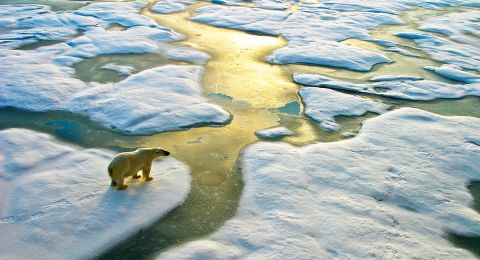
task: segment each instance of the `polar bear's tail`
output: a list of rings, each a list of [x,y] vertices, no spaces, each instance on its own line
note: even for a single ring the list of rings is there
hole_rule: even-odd
[[[109,176],[112,176],[112,169],[109,165],[108,170]]]

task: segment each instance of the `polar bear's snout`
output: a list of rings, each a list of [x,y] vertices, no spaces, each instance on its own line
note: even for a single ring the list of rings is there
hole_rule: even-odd
[[[156,148],[156,153],[161,155],[164,156],[169,156],[170,154],[170,152],[160,148]]]

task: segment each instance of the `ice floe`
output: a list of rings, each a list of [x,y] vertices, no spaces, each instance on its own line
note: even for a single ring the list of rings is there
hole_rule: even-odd
[[[311,74],[293,73],[293,80],[298,83],[303,85],[320,87],[341,90],[372,94],[389,97],[413,100],[432,100],[442,98],[458,98],[466,96],[480,96],[480,83],[468,84],[450,84],[441,82],[426,80],[383,81],[371,83],[352,83],[317,74]]]
[[[288,9],[290,5],[289,2],[280,0],[256,0],[252,1],[254,2],[256,6],[261,8],[275,10],[284,10]]]
[[[97,149],[84,149],[64,144],[45,134],[23,129],[10,129],[0,131],[0,168],[2,173],[0,177],[0,234],[0,258],[5,259],[17,258],[28,259],[38,258],[49,259],[64,259],[68,258],[81,259],[90,258],[114,245],[129,236],[154,222],[176,207],[183,203],[190,190],[190,171],[188,167],[174,158],[168,158],[154,162],[152,169],[153,181],[149,182],[129,180],[130,187],[122,192],[110,187],[110,180],[106,168],[114,153]]]
[[[71,13],[52,12],[49,7],[38,5],[0,5],[0,49],[13,49],[29,43],[33,43],[42,40],[65,40],[76,35],[79,30],[83,30],[91,26],[99,25],[99,21],[92,17],[76,15]]]
[[[211,123],[218,124],[225,123],[230,120],[230,114],[218,106],[209,103],[203,95],[203,91],[200,84],[203,73],[202,67],[196,66],[168,66],[158,67],[135,74],[116,84],[88,84],[72,77],[73,69],[68,67],[55,65],[52,59],[56,58],[55,54],[7,50],[2,50],[0,54],[0,107],[10,106],[33,111],[46,111],[59,110],[80,113],[89,117],[110,128],[114,128],[118,131],[140,134],[150,134],[170,130],[177,130],[194,125]]]
[[[146,16],[139,14],[140,10],[148,4],[142,1],[128,1],[126,2],[122,1],[120,2],[94,2],[73,12],[73,14],[95,17],[101,21],[104,27],[106,27],[111,24],[119,24],[125,27],[145,26],[155,28],[165,28],[160,26],[152,19]]]
[[[430,70],[442,76],[453,80],[460,81],[466,83],[476,83],[476,82],[480,83],[480,76],[464,71],[459,67],[454,65],[450,65],[446,64],[439,67],[432,67],[434,66],[425,67],[425,69]]]
[[[430,55],[432,59],[445,63],[459,66],[462,68],[480,71],[480,59],[477,54],[480,52],[480,47],[466,43],[456,42],[449,39],[426,33],[408,32],[395,33],[396,36],[413,40],[425,50]]]
[[[304,113],[319,123],[322,128],[333,131],[339,129],[340,126],[336,123],[334,117],[339,116],[360,116],[368,112],[380,113],[384,112],[391,106],[365,98],[339,92],[334,90],[311,87],[304,87],[300,89],[299,94],[302,100],[305,105],[305,109]]]
[[[113,63],[110,63],[106,64],[99,68],[103,69],[107,69],[116,71],[119,75],[130,75],[135,69],[134,67],[130,66],[116,65],[118,64]]]
[[[152,6],[151,10],[158,13],[167,14],[178,12],[186,10],[188,5],[190,5],[194,3],[194,1],[182,0],[163,0],[165,1],[160,1],[156,3],[156,4]]]
[[[403,48],[397,47],[390,47],[385,49],[386,51],[395,52],[401,54],[405,56],[414,57],[420,57],[420,55],[418,55]]]
[[[52,63],[55,55],[48,53],[43,53],[9,50],[0,50],[0,107],[10,106],[33,111],[40,111],[55,110],[59,109],[59,104],[75,94],[88,88],[88,85],[78,79],[70,77],[73,73],[73,69],[63,66],[58,66]]]
[[[424,31],[423,33],[409,32],[403,32],[395,34],[399,37],[408,38],[413,40],[429,53],[433,59],[442,62],[449,64],[456,65],[462,68],[480,71],[480,59],[477,54],[480,53],[480,46],[478,38],[480,36],[478,22],[480,19],[480,10],[473,9],[466,11],[448,13],[438,16],[428,17],[418,23],[419,27],[418,29]],[[437,36],[429,33],[439,33],[445,35],[446,37]]]
[[[439,33],[443,34],[456,41],[480,47],[478,39],[480,36],[479,28],[480,10],[473,9],[473,10],[458,12],[453,12],[438,16],[433,16],[427,17],[418,23],[419,25],[418,29],[423,31]]]
[[[438,258],[469,259],[476,258],[469,251],[456,247],[445,239],[445,232],[480,236],[480,214],[471,207],[473,199],[466,187],[469,181],[480,180],[480,145],[480,119],[468,117],[444,117],[415,109],[403,108],[366,121],[359,135],[352,139],[333,143],[319,143],[303,147],[296,147],[283,143],[258,143],[248,147],[242,156],[242,169],[245,186],[236,215],[215,233],[206,238],[191,242],[163,253],[158,259],[225,259],[229,258],[270,259],[280,258],[291,259],[318,259],[411,258],[434,259]]]
[[[318,41],[313,44],[301,45],[303,44],[298,44],[277,50],[271,55],[267,57],[267,61],[274,64],[297,63],[301,63],[346,68],[359,71],[369,71],[374,64],[390,62],[392,61],[383,55],[378,54],[358,48],[331,41]]]
[[[170,66],[154,69],[142,74],[134,75],[115,85],[105,85],[83,82],[73,77],[73,70],[71,66],[88,58],[109,54],[148,53],[160,53],[166,58],[201,64],[210,58],[208,54],[187,47],[177,46],[167,43],[184,37],[168,28],[159,26],[151,19],[138,13],[146,4],[142,2],[100,2],[90,4],[73,12],[53,12],[47,7],[36,5],[6,6],[0,6],[0,11],[6,14],[0,21],[0,25],[10,34],[20,35],[33,29],[32,39],[38,40],[45,28],[66,28],[76,34],[78,30],[83,30],[81,34],[57,44],[38,48],[30,51],[10,50],[27,42],[21,39],[17,42],[7,41],[0,49],[0,107],[10,106],[33,111],[47,111],[58,110],[80,113],[98,121],[105,126],[114,128],[118,131],[139,134],[150,134],[160,131],[177,130],[190,126],[213,123],[227,123],[231,114],[217,106],[209,104],[203,96],[200,83],[203,70],[199,67],[184,67]],[[117,66],[111,64],[105,67],[126,75],[131,73],[134,68]],[[108,30],[109,25],[118,24],[126,28],[123,30]],[[135,81],[139,80],[150,85],[141,85]],[[149,80],[145,80],[145,75],[155,77]]]
[[[210,104],[204,96],[200,84],[203,73],[203,68],[198,66],[185,66],[167,65],[147,70],[135,74],[116,84],[95,86],[77,94],[61,104],[65,110],[86,115],[106,126],[126,132],[131,132],[137,134],[149,134],[172,130],[176,130],[200,124],[221,124],[230,121],[230,114],[217,105]]]
[[[0,30],[0,48],[7,49],[12,49],[28,43],[32,43],[41,40],[66,40],[63,43],[37,49],[38,52],[47,52],[56,54],[56,62],[63,65],[70,66],[83,59],[106,54],[152,53],[156,52],[164,54],[168,58],[178,60],[189,61],[199,64],[203,63],[209,59],[209,55],[192,48],[176,46],[168,43],[173,41],[182,40],[184,36],[168,28],[160,26],[152,19],[143,15],[139,14],[140,9],[146,6],[144,2],[101,2],[90,4],[73,12],[52,12],[49,8],[38,5],[7,6],[4,12],[7,18],[0,20],[0,29],[4,29],[5,33]],[[110,25],[121,25],[125,30],[108,30]]]
[[[375,82],[384,81],[399,81],[416,80],[420,80],[424,79],[422,77],[406,75],[378,75],[370,78],[369,81]]]
[[[278,139],[287,136],[293,135],[294,133],[287,128],[285,127],[275,127],[273,128],[272,128],[256,131],[255,134],[260,137],[267,140],[272,139]]]

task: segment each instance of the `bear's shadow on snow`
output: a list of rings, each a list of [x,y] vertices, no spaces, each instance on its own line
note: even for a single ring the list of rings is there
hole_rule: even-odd
[[[125,190],[117,190],[115,186],[110,186],[109,180],[105,179],[105,191],[99,195],[96,205],[89,209],[88,215],[85,219],[78,231],[82,232],[98,232],[100,228],[109,230],[118,229],[118,226],[130,218],[138,213],[138,208],[146,203],[141,201],[151,199],[145,195],[150,189],[154,189],[154,186],[160,185],[158,178],[148,182],[143,180],[142,178],[138,179],[126,178],[126,182],[129,186],[129,188]]]

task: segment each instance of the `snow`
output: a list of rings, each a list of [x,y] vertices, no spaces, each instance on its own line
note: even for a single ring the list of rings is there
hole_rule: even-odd
[[[420,57],[420,56],[416,54],[402,48],[396,47],[390,47],[385,49],[386,51],[395,52],[401,54],[405,56],[412,57]]]
[[[420,80],[424,79],[422,77],[405,75],[377,75],[370,78],[369,81],[373,82],[386,81],[403,81],[416,80]]]
[[[261,138],[268,140],[272,140],[281,138],[287,136],[293,135],[294,133],[288,129],[289,128],[278,126],[280,127],[277,127],[261,130],[255,132],[255,134]]]
[[[0,49],[13,49],[25,44],[33,43],[42,40],[65,40],[77,34],[79,30],[86,29],[87,27],[96,25],[100,22],[94,18],[70,14],[52,12],[49,7],[38,5],[0,5]]]
[[[257,8],[241,1],[215,1],[220,4],[225,4],[231,6],[207,6],[198,8],[192,20],[216,26],[283,37],[288,41],[288,45],[275,51],[268,57],[266,61],[276,64],[303,63],[324,66],[338,67],[361,71],[368,71],[376,64],[392,61],[380,54],[346,45],[339,42],[352,38],[376,42],[380,44],[388,45],[386,51],[395,52],[412,57],[420,57],[415,53],[399,47],[397,43],[370,38],[369,31],[383,24],[402,24],[398,16],[400,11],[409,10],[419,7],[434,9],[463,5],[468,6],[479,5],[472,1],[416,1],[410,0],[384,1],[367,1],[357,0],[353,1],[335,0],[323,1],[311,4],[303,2],[297,3],[299,7],[297,11],[288,10],[286,1],[253,1]],[[400,37],[405,37],[414,40],[427,51],[435,60],[445,63],[455,64],[467,69],[480,71],[478,35],[478,21],[480,12],[476,9],[460,13],[448,14],[443,16],[430,18],[420,24],[420,29],[426,31],[441,32],[449,35],[450,39],[441,38],[428,33],[408,32],[396,34]]]
[[[73,70],[68,67],[58,66],[51,63],[55,56],[48,53],[41,53],[20,51],[4,50],[0,50],[0,107],[10,106],[33,111],[59,110],[59,104],[73,95],[88,88],[87,84],[77,79],[71,77]]]
[[[480,96],[480,83],[468,84],[450,84],[441,82],[426,80],[385,81],[370,83],[352,83],[317,74],[311,74],[293,73],[293,80],[298,83],[304,85],[341,90],[372,94],[382,96],[413,100],[432,100],[442,98],[458,98],[466,96]]]
[[[158,13],[167,14],[183,11],[187,9],[187,5],[190,5],[194,3],[194,1],[178,0],[163,0],[165,1],[160,1],[155,4],[151,9],[153,11]]]
[[[318,41],[314,44],[302,45],[298,44],[287,48],[283,48],[276,51],[271,55],[267,57],[267,61],[273,64],[298,63],[302,63],[327,66],[345,68],[360,71],[369,71],[375,64],[391,62],[391,60],[382,55],[358,48],[330,41]]]
[[[200,83],[203,75],[203,68],[199,66],[185,66],[167,65],[147,70],[135,74],[116,84],[95,86],[77,94],[62,104],[65,110],[86,115],[94,120],[112,128],[137,134],[149,134],[166,131],[176,130],[200,124],[220,124],[229,122],[231,117],[229,113],[217,105],[209,104],[203,93]]]
[[[167,30],[143,26],[137,26],[121,31],[110,31],[100,27],[92,29],[84,33],[84,35],[71,40],[64,44],[59,44],[52,46],[43,48],[39,51],[51,52],[58,52],[58,57],[67,56],[84,59],[100,55],[111,54],[134,53],[138,54],[145,53],[161,52],[162,48],[166,48],[165,42],[181,39],[183,37],[169,29]]]
[[[32,111],[68,111],[83,114],[109,128],[113,128],[120,132],[138,134],[152,134],[160,131],[177,130],[196,125],[225,123],[230,121],[230,114],[221,108],[210,104],[202,94],[200,82],[203,71],[200,67],[188,67],[166,66],[134,75],[117,84],[105,84],[85,83],[73,77],[74,71],[70,66],[88,58],[109,54],[148,53],[159,53],[170,59],[202,64],[211,57],[207,54],[192,48],[173,45],[167,43],[184,37],[168,28],[159,26],[151,19],[138,13],[146,4],[142,2],[100,2],[90,4],[73,12],[52,12],[49,8],[37,5],[6,6],[0,10],[5,16],[0,19],[0,25],[10,35],[21,35],[27,32],[34,41],[39,39],[50,26],[52,32],[60,34],[59,28],[65,28],[77,34],[77,30],[86,30],[81,34],[64,42],[27,51],[10,50],[27,42],[22,38],[12,39],[0,47],[0,107],[10,106]],[[133,72],[134,68],[109,64],[106,68],[113,69],[122,74],[127,75]],[[112,24],[121,24],[126,30],[116,31],[106,29]],[[145,75],[155,77],[147,81]],[[141,85],[137,80],[142,81],[145,85]]]
[[[439,67],[435,67],[431,66],[425,67],[425,69],[430,70],[440,75],[450,79],[466,83],[473,83],[477,82],[480,83],[480,76],[464,71],[459,67],[458,66],[445,64]]]
[[[113,70],[117,72],[120,75],[130,75],[135,69],[134,67],[130,66],[116,65],[118,64],[113,63],[109,63],[99,68]]]
[[[396,36],[413,40],[427,52],[431,57],[434,60],[449,64],[456,65],[462,68],[480,71],[480,59],[477,54],[480,52],[479,46],[466,43],[456,42],[448,39],[425,33],[407,32],[396,33]]]
[[[379,24],[398,24],[402,22],[394,15],[385,13],[357,12],[340,12],[326,9],[322,7],[303,7],[298,12],[258,9],[242,6],[207,6],[196,9],[198,13],[191,20],[217,26],[272,35],[281,35],[289,42],[288,46],[279,49],[267,57],[267,61],[275,64],[302,63],[345,68],[362,71],[368,71],[376,64],[380,63],[391,62],[386,56],[344,44],[338,42],[351,38],[369,39],[368,30],[376,28]]]
[[[253,1],[257,7],[266,9],[275,10],[285,10],[289,8],[289,4],[290,3],[279,0],[257,0]]]
[[[443,15],[426,17],[419,22],[419,30],[444,34],[453,40],[479,47],[478,38],[474,38],[480,36],[480,32],[479,31],[480,27],[478,23],[480,19],[480,10],[473,9],[468,11],[447,13]]]
[[[148,183],[141,180],[128,180],[130,187],[122,192],[110,187],[110,179],[107,172],[107,166],[114,154],[108,151],[96,149],[84,149],[64,144],[45,134],[23,129],[9,129],[0,131],[0,166],[2,174],[0,178],[0,234],[0,258],[5,259],[13,258],[30,259],[83,259],[90,258],[121,241],[130,235],[151,224],[182,203],[190,191],[190,182],[189,167],[170,157],[155,162],[152,168],[154,179]]]
[[[480,236],[480,215],[472,207],[473,199],[465,186],[469,181],[480,180],[480,146],[479,119],[468,117],[445,117],[414,109],[403,108],[366,121],[359,135],[351,139],[333,143],[319,143],[302,147],[296,147],[283,143],[257,143],[248,147],[244,152],[241,163],[245,186],[236,215],[217,231],[209,237],[188,243],[159,255],[159,259],[319,259],[413,258],[424,259],[476,259],[473,254],[448,242],[445,237],[445,232]]]
[[[125,27],[145,26],[153,28],[170,29],[159,26],[152,18],[139,14],[140,10],[145,7],[148,3],[141,1],[121,2],[94,2],[73,12],[73,14],[95,17],[103,22],[103,27],[107,27],[111,24],[119,24]]]
[[[365,98],[342,93],[334,90],[309,87],[304,87],[300,89],[299,94],[305,106],[305,114],[319,123],[322,128],[332,131],[338,130],[340,126],[335,121],[334,117],[339,116],[360,116],[368,112],[372,112],[380,114],[384,112],[391,106]]]
[[[7,50],[2,50],[0,54],[0,107],[10,106],[33,111],[49,111],[54,110],[67,111],[83,114],[87,116],[108,128],[113,128],[118,131],[139,134],[152,134],[158,132],[172,130],[179,130],[193,125],[210,123],[217,124],[225,123],[230,121],[230,114],[218,106],[209,104],[203,94],[200,82],[203,74],[202,66],[179,66],[169,65],[148,70],[135,74],[116,84],[104,84],[86,83],[71,77],[73,70],[68,67],[55,65],[52,60],[56,58],[55,54]]]
[[[138,2],[106,2],[92,3],[74,12],[52,12],[46,7],[37,5],[7,6],[5,13],[5,21],[0,20],[0,49],[12,49],[25,44],[41,40],[63,40],[67,42],[37,49],[38,52],[56,53],[56,62],[62,65],[69,66],[84,59],[100,55],[110,54],[147,53],[163,53],[165,57],[177,60],[190,61],[201,65],[211,57],[207,54],[192,48],[176,46],[167,43],[180,40],[185,37],[168,28],[160,26],[153,20],[138,13],[146,3]],[[114,31],[108,29],[111,24],[124,26],[126,30]],[[5,32],[3,34],[1,28],[5,28]],[[79,31],[83,31],[81,35],[77,35]]]

